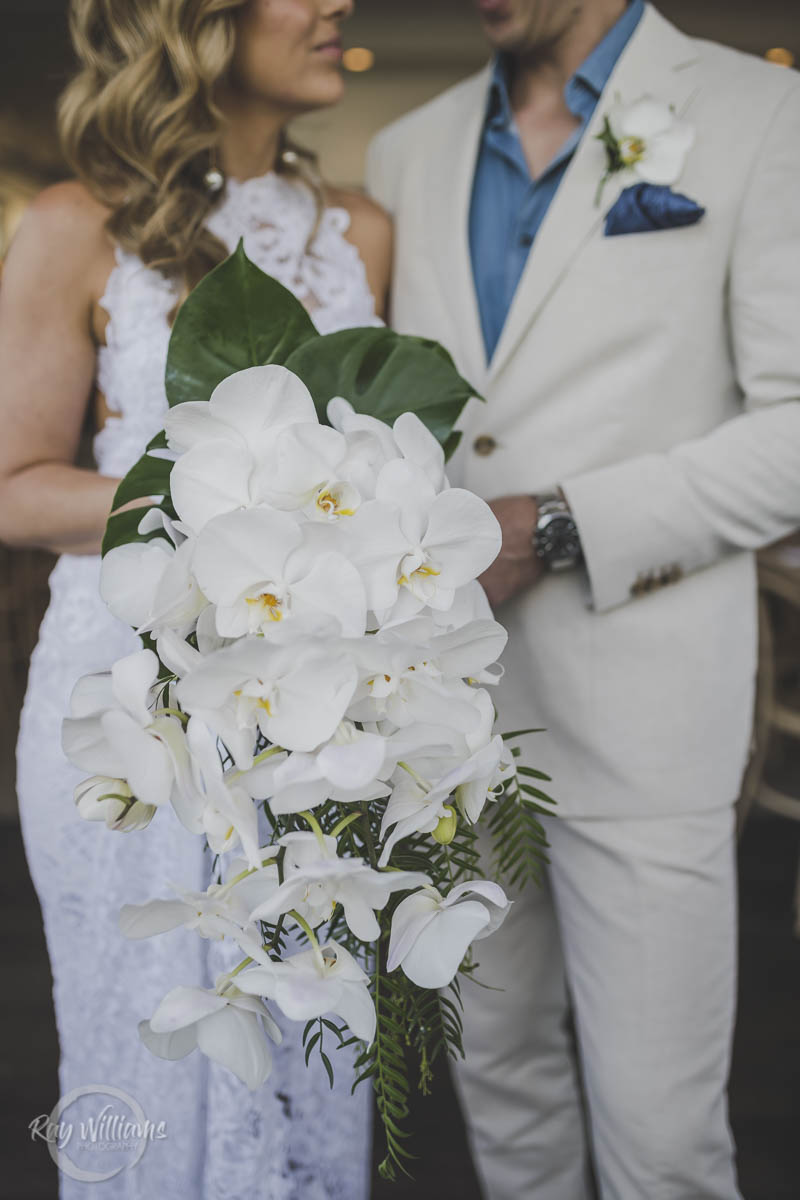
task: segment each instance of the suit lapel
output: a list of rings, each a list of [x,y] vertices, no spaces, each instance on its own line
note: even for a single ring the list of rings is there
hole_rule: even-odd
[[[619,176],[612,176],[604,190],[600,207],[595,202],[597,188],[605,168],[605,149],[597,139],[606,113],[619,94],[623,103],[631,103],[648,93],[671,104],[678,113],[685,111],[696,90],[695,72],[690,68],[698,56],[695,45],[648,4],[638,26],[616,66],[537,235],[488,371],[489,381],[496,377],[510,359],[526,332],[590,238],[597,232],[624,185]]]
[[[461,367],[472,383],[480,389],[486,380],[487,365],[471,262],[469,239],[469,213],[472,188],[484,119],[490,72],[488,67],[464,85],[467,93],[453,109],[451,121],[447,124],[435,155],[429,159],[428,184],[426,194],[430,251],[442,297],[451,317],[455,333],[452,349]]]

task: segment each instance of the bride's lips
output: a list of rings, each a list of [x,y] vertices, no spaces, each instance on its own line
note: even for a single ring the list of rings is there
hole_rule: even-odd
[[[332,39],[314,47],[314,52],[321,56],[332,61],[341,62],[343,55],[343,46],[340,39]]]

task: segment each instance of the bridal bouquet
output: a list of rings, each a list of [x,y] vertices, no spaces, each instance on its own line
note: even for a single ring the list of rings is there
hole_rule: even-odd
[[[333,1082],[330,1046],[354,1046],[357,1082],[373,1080],[388,1147],[381,1173],[390,1178],[410,1155],[403,1142],[412,1064],[425,1091],[438,1056],[461,1053],[460,980],[477,969],[472,945],[498,928],[510,906],[501,884],[534,878],[544,853],[538,773],[517,764],[517,749],[495,733],[491,693],[506,638],[476,581],[500,549],[500,527],[482,499],[448,484],[444,466],[454,423],[471,392],[439,345],[380,328],[319,336],[298,300],[249,262],[241,249],[193,292],[178,314],[169,351],[166,427],[119,487],[116,508],[136,499],[149,503],[110,518],[100,588],[111,611],[136,629],[144,648],[76,686],[63,736],[66,753],[91,776],[76,791],[79,812],[118,831],[140,830],[169,805],[189,834],[204,838],[214,855],[213,880],[203,893],[173,888],[173,895],[122,908],[119,924],[129,938],[143,938],[177,928],[238,946],[242,959],[209,988],[173,986],[139,1033],[152,1053],[175,1060],[198,1048],[257,1089],[270,1073],[269,1041],[281,1040],[272,1009],[301,1024],[307,1062],[316,1051]],[[474,826],[486,808],[497,878],[481,878]]]

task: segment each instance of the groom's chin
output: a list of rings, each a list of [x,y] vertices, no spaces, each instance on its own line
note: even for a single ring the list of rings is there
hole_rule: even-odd
[[[485,36],[495,50],[510,53],[528,54],[545,51],[562,37],[580,12],[580,5],[571,0],[474,0]]]
[[[498,49],[508,49],[521,36],[520,22],[516,13],[513,0],[474,0],[485,36]]]

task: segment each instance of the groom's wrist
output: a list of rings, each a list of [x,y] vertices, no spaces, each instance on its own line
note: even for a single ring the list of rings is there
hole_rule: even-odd
[[[536,494],[532,497],[537,507],[537,518],[532,540],[533,553],[548,572],[559,573],[577,566],[583,558],[579,532],[569,504],[560,487],[556,492]]]

